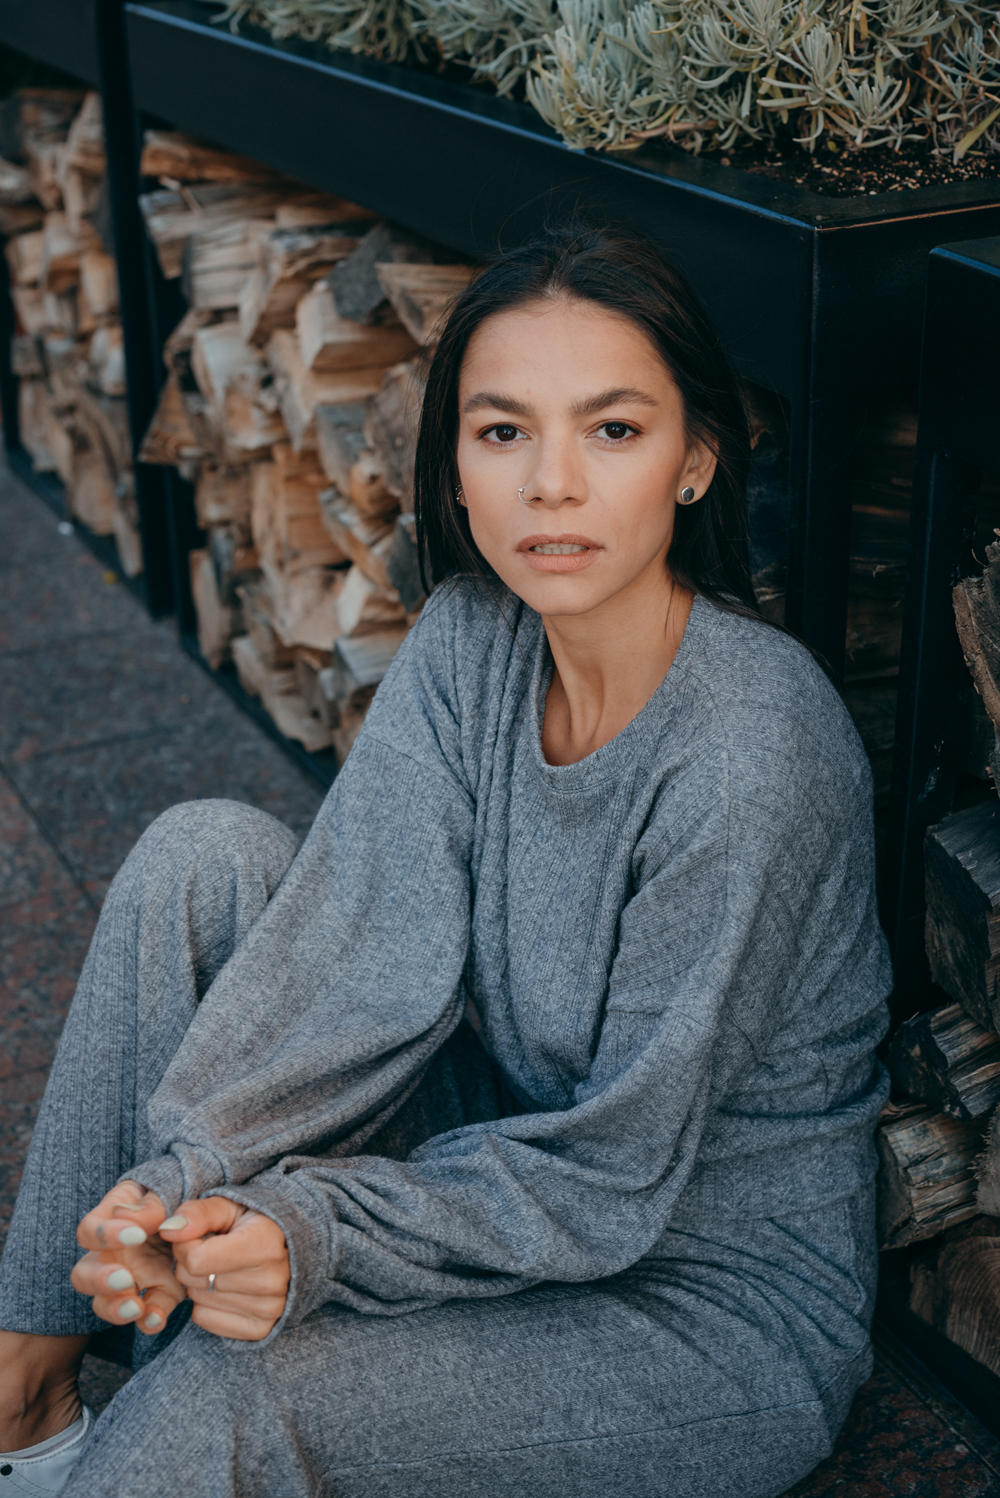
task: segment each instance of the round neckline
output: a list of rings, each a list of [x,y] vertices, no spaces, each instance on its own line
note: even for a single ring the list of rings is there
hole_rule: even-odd
[[[609,778],[620,769],[623,757],[632,752],[649,733],[663,706],[684,668],[705,622],[709,606],[701,595],[696,594],[676,653],[660,684],[637,714],[609,741],[582,759],[568,765],[551,765],[545,757],[542,745],[542,729],[545,699],[551,680],[554,664],[541,616],[536,614],[538,638],[530,685],[530,716],[532,751],[537,768],[555,788],[568,789],[579,779],[596,782]]]

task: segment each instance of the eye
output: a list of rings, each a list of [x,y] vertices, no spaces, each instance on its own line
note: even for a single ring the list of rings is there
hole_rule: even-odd
[[[635,434],[635,429],[625,422],[619,421],[604,422],[597,432],[602,435],[608,440],[619,442]]]
[[[502,423],[485,430],[483,436],[503,445],[509,445],[524,435],[517,426],[507,423]]]

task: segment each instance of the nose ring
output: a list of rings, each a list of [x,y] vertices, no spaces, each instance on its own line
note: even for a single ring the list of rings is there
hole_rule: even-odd
[[[522,486],[518,491],[520,502],[531,505],[532,501],[524,498],[525,488],[528,486]]]

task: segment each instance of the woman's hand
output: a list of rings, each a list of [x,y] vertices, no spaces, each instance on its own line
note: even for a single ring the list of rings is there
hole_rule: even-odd
[[[160,1239],[156,1231],[168,1214],[160,1198],[134,1182],[124,1182],[113,1188],[81,1222],[77,1231],[77,1242],[89,1251],[75,1264],[70,1281],[81,1294],[91,1297],[96,1316],[115,1325],[136,1324],[146,1335],[154,1335],[163,1329],[171,1312],[187,1295],[173,1268],[174,1247]]]
[[[284,1311],[290,1277],[289,1255],[282,1230],[270,1219],[219,1196],[183,1203],[175,1216],[160,1225],[161,1235],[171,1245],[176,1261],[176,1276],[194,1305],[193,1320],[209,1332],[232,1339],[258,1341],[267,1336]]]

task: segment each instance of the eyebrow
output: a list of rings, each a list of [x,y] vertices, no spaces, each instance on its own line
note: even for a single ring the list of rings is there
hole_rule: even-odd
[[[634,387],[617,387],[597,393],[576,402],[571,406],[572,414],[583,417],[597,413],[611,406],[626,402],[651,406],[658,404],[654,397]],[[533,410],[526,402],[499,392],[481,391],[471,396],[464,405],[463,413],[467,414],[482,409],[500,410],[528,418],[534,414]]]

